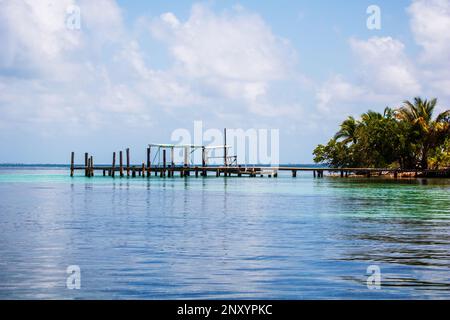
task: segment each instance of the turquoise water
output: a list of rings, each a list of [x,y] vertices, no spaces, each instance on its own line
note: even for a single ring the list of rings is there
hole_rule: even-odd
[[[286,174],[275,178],[154,178],[69,177],[67,168],[16,168],[0,168],[0,298],[117,299],[176,299],[180,298],[233,299],[391,299],[450,298],[450,180],[391,180],[324,177],[314,180],[310,173],[293,178]],[[68,265],[79,265],[81,272],[81,289],[69,290],[66,286]],[[381,270],[381,288],[372,290],[367,287],[367,268],[373,264]]]

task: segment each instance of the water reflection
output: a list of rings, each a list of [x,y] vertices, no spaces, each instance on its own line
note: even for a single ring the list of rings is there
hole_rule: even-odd
[[[9,172],[7,178],[0,176],[0,257],[0,298],[271,298],[290,299],[313,298],[448,298],[450,285],[450,217],[448,208],[450,185],[447,180],[406,180],[313,178],[301,175],[296,179],[287,176],[274,179],[196,177],[184,178],[93,178],[77,177],[73,179],[47,172],[31,177]],[[82,272],[82,290],[76,292],[65,289],[65,268],[72,264],[80,265]],[[382,272],[382,290],[375,292],[366,288],[366,268],[372,264],[380,265]]]

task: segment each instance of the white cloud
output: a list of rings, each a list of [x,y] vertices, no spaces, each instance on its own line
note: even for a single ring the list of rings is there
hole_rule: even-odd
[[[436,64],[446,63],[448,66],[450,63],[450,0],[415,0],[408,9],[411,18],[410,23],[411,28],[417,44],[423,48],[423,58],[427,63]]]
[[[53,70],[50,61],[60,66],[61,61],[66,53],[74,49],[80,44],[79,33],[69,32],[65,29],[65,20],[66,8],[74,3],[72,0],[53,1],[49,0],[41,0],[39,1],[29,0],[23,1],[3,1],[0,13],[0,37],[2,40],[2,50],[0,50],[0,71],[4,74],[24,74],[28,76],[32,75],[36,72],[47,72]]]
[[[337,102],[340,103],[344,102],[345,103],[351,102],[363,98],[364,94],[366,93],[364,89],[353,84],[347,81],[340,75],[334,75],[323,84],[318,90],[316,96],[318,103],[318,107],[319,111],[328,113],[332,105]]]
[[[404,44],[398,40],[388,37],[373,37],[365,41],[354,39],[350,39],[350,45],[358,64],[363,85],[368,86],[373,93],[386,94],[390,93],[397,94],[410,95],[420,91],[420,85],[416,79],[416,72],[413,65],[409,60],[404,51],[405,49]]]
[[[144,38],[134,38],[135,34],[125,27],[120,9],[114,0],[60,0],[21,1],[3,0],[0,15],[0,36],[2,43],[0,54],[0,127],[4,128],[13,126],[21,130],[59,134],[66,131],[100,130],[119,119],[124,123],[133,123],[137,126],[153,123],[165,113],[183,119],[187,115],[200,114],[212,118],[237,111],[263,115],[288,114],[300,107],[295,101],[279,103],[273,96],[272,83],[289,80],[294,52],[287,41],[274,35],[262,18],[240,7],[217,14],[205,6],[197,5],[193,7],[190,17],[185,21],[181,21],[172,13],[162,14],[151,26],[152,33],[167,47],[173,59],[173,65],[165,69],[150,68],[148,59],[151,53],[141,48],[153,41],[149,34]],[[81,30],[69,30],[66,25],[66,8],[79,4],[81,16]],[[187,111],[172,112],[175,106]]]
[[[404,53],[405,48],[403,43],[390,37],[373,37],[367,40],[350,39],[350,47],[355,57],[355,68],[356,80],[351,81],[347,80],[341,75],[334,75],[319,88],[316,94],[319,111],[327,112],[332,108],[338,108],[342,112],[364,112],[362,108],[371,103],[369,107],[374,108],[373,104],[380,104],[382,108],[387,104],[399,102],[410,96],[421,92],[421,85],[417,79],[417,72],[413,64]]]
[[[448,89],[450,82],[450,0],[415,0],[408,9],[411,18],[410,24],[416,43],[423,49],[418,60],[418,64],[422,70],[422,74],[423,82],[428,85],[427,91],[437,96],[444,97],[450,102],[450,94]]]
[[[295,59],[295,52],[287,41],[274,35],[260,16],[246,12],[242,7],[229,11],[216,14],[204,5],[194,5],[187,21],[182,22],[172,13],[165,13],[151,25],[152,35],[166,43],[175,62],[177,72],[190,80],[201,84],[205,93],[209,95],[214,94],[233,99],[242,99],[250,104],[266,95],[270,82],[289,78],[291,68]]]

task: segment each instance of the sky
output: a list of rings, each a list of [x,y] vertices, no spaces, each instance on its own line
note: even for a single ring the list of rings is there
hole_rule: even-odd
[[[218,1],[30,0],[0,0],[0,163],[68,163],[71,151],[75,152],[78,162],[82,161],[84,151],[93,154],[97,163],[109,163],[113,151],[132,149],[132,159],[143,159],[147,143],[170,143],[172,134],[179,129],[193,130],[195,121],[202,121],[203,129],[279,129],[279,160],[283,163],[311,163],[313,150],[317,144],[326,143],[348,115],[358,116],[368,110],[382,111],[386,106],[397,107],[405,100],[418,96],[439,98],[438,110],[450,109],[450,0],[343,1]],[[375,4],[380,10],[380,29],[367,28],[368,8]]]

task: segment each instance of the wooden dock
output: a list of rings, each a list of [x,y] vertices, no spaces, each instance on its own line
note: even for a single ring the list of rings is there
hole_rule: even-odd
[[[203,165],[199,166],[187,165],[174,165],[166,162],[166,155],[163,151],[163,161],[162,165],[152,165],[150,159],[150,152],[147,148],[147,161],[139,165],[130,163],[130,150],[126,148],[126,162],[123,161],[123,152],[119,151],[119,158],[117,164],[116,152],[113,153],[111,165],[94,165],[94,158],[85,152],[85,165],[76,165],[74,152],[71,153],[70,176],[74,176],[75,171],[82,171],[86,177],[92,177],[100,173],[101,176],[120,177],[173,177],[177,176],[182,177],[206,177],[209,175],[219,177],[230,177],[232,176],[241,177],[245,176],[250,177],[278,177],[278,172],[290,172],[293,177],[297,177],[297,172],[310,172],[314,178],[323,178],[326,172],[327,174],[344,178],[353,175],[369,177],[390,174],[394,179],[406,174],[411,177],[450,177],[450,169],[438,170],[401,169],[385,168],[339,168],[317,167],[294,167],[282,166],[274,167],[237,165],[207,166]]]

